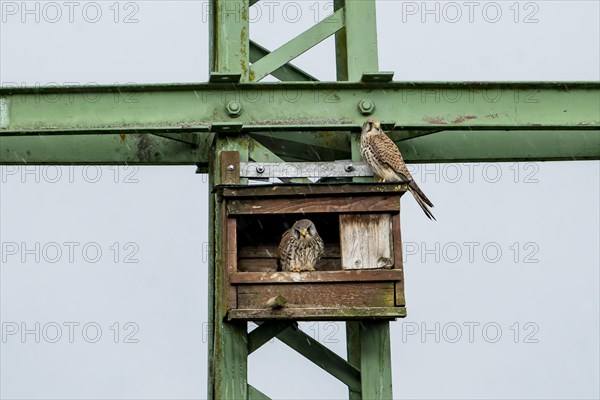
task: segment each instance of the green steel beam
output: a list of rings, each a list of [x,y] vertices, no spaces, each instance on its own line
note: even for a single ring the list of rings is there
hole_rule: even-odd
[[[375,105],[374,116],[385,122],[394,122],[397,130],[458,129],[588,129],[600,127],[600,83],[404,83],[304,82],[300,83],[272,83],[212,84],[124,87],[0,89],[0,135],[145,133],[207,132],[212,124],[239,124],[243,131],[358,130],[368,116],[361,114],[357,103],[364,98]],[[227,106],[233,100],[242,106],[240,115],[229,116]]]
[[[274,71],[278,69],[335,33],[344,27],[344,9],[340,9],[333,14],[308,29],[269,54],[254,63],[251,68],[250,77],[252,81],[259,81]]]
[[[88,164],[109,165],[200,165],[200,172],[206,172],[209,157],[212,134],[200,134],[201,143],[197,148],[178,142],[153,135],[138,134],[128,135],[102,134],[104,135],[16,136],[0,137],[0,164],[13,165],[23,164],[40,165],[84,165]],[[594,160],[600,159],[600,130],[574,131],[541,131],[530,130],[526,131],[444,131],[397,142],[406,160],[413,163],[463,162],[553,161]],[[283,161],[326,161],[352,158],[350,144],[345,133],[334,134],[304,132],[286,139],[286,133],[262,134],[250,134]],[[256,146],[251,149],[256,158],[259,150]],[[394,136],[400,137],[402,132],[394,132]]]
[[[213,134],[203,133],[197,136],[199,140],[198,146],[194,146],[158,136],[149,134],[132,134],[128,135],[110,134],[75,135],[39,136],[14,136],[0,137],[0,164],[25,164],[42,165],[47,164],[92,165],[114,165],[118,164],[137,165],[189,165],[200,164],[202,171],[206,172],[209,158],[210,148]]]
[[[410,162],[416,163],[435,162],[439,163],[448,162],[476,162],[537,161],[559,161],[592,160],[600,159],[600,130],[588,131],[444,131],[403,141],[397,143],[401,151]]]
[[[411,137],[405,140],[402,131],[395,131],[391,136],[395,138],[404,157],[407,161],[415,163],[455,162],[479,161],[486,162],[519,161],[546,161],[600,159],[600,130],[587,130],[583,131],[569,130],[524,130],[496,131],[457,130],[453,131],[434,131],[430,134]],[[351,145],[345,134],[340,133],[343,137],[318,133],[298,135],[287,138],[285,133],[275,133],[270,135],[252,134],[259,140],[285,160],[298,159],[309,161],[313,160],[358,159],[357,142],[355,142],[355,151],[351,154]]]

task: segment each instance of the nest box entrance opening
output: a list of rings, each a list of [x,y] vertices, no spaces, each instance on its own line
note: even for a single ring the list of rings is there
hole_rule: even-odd
[[[278,247],[283,233],[294,225],[296,221],[306,218],[314,222],[318,232],[324,243],[324,254],[317,262],[315,269],[319,271],[326,271],[341,270],[339,220],[335,214],[306,214],[302,215],[294,214],[277,214],[275,215],[254,215],[240,216],[237,220],[236,228],[238,244],[237,265],[238,271],[249,272],[271,272],[282,271],[279,262],[279,252]]]

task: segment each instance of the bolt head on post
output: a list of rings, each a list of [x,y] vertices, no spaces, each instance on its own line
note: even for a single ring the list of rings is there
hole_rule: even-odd
[[[241,114],[242,110],[242,105],[237,101],[231,101],[227,103],[226,107],[226,111],[229,116],[233,118],[237,117]]]
[[[374,113],[375,107],[374,103],[370,100],[367,99],[363,99],[359,101],[358,106],[360,112],[364,115],[370,115]]]

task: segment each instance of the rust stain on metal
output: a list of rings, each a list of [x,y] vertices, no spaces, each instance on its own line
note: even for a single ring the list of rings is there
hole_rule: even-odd
[[[434,116],[430,117],[428,116],[423,118],[424,121],[430,124],[440,125],[443,124],[447,124],[446,120],[445,122],[442,116]]]
[[[124,141],[126,136],[126,135],[122,133],[120,135],[119,133],[119,137],[122,138],[120,139]]]
[[[451,121],[452,123],[456,124],[461,123],[468,120],[476,119],[478,117],[471,115],[462,115]]]

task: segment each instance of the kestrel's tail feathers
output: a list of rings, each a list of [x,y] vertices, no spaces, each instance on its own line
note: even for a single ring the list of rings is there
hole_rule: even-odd
[[[414,181],[411,181],[408,188],[414,197],[418,204],[422,209],[429,219],[437,220],[427,206],[432,207],[434,206],[429,199],[425,195]]]
[[[424,202],[426,204],[431,207],[434,207],[432,203],[422,191],[416,183],[411,176],[411,180],[409,183],[409,191],[410,189],[414,196],[415,195],[415,191]]]

